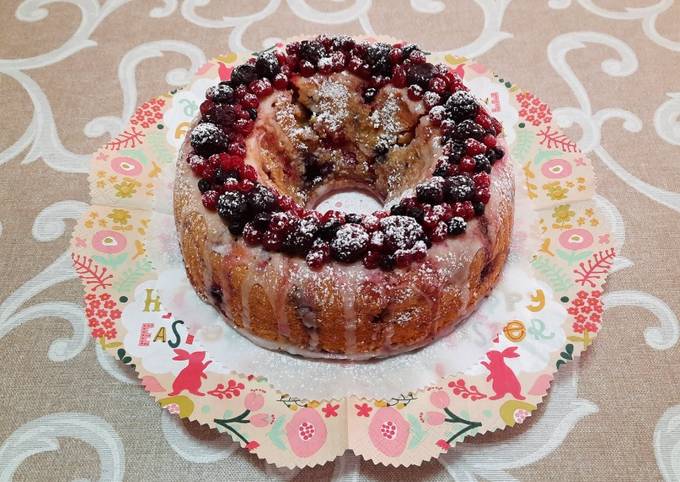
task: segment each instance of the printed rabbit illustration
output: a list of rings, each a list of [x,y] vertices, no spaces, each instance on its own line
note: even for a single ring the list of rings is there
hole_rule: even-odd
[[[200,391],[203,378],[208,378],[204,372],[206,368],[212,361],[203,362],[206,353],[203,351],[190,353],[182,349],[175,349],[176,356],[172,359],[181,361],[188,360],[188,365],[179,372],[172,385],[173,391],[168,395],[172,396],[179,395],[182,391],[186,390],[195,395],[200,396],[206,395]]]
[[[516,400],[523,400],[526,398],[521,395],[521,386],[517,377],[510,367],[505,362],[504,358],[516,358],[520,355],[516,353],[517,347],[513,346],[501,351],[494,350],[487,352],[487,356],[490,362],[482,361],[481,364],[489,370],[489,374],[485,380],[492,380],[492,388],[495,394],[489,397],[489,400],[496,400],[501,398],[510,393]]]

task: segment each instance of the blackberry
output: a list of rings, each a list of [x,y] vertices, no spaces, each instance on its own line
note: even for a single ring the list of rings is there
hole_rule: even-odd
[[[242,220],[237,220],[239,221],[233,221],[229,222],[228,227],[229,232],[233,235],[236,236],[240,236],[243,232],[246,223]]]
[[[200,179],[198,182],[198,188],[201,193],[203,193],[211,189],[211,182],[205,179]]]
[[[475,168],[475,172],[482,172],[491,173],[491,164],[489,160],[485,154],[478,154],[472,157],[476,161]]]
[[[449,170],[451,166],[448,160],[444,159],[439,161],[434,171],[433,172],[433,176],[446,177],[448,176]]]
[[[330,246],[332,255],[336,260],[344,262],[353,262],[361,259],[368,249],[369,239],[368,233],[358,224],[345,224],[337,230],[335,236],[331,241]]]
[[[450,140],[446,142],[443,148],[443,152],[446,157],[452,162],[457,164],[466,151],[465,143],[458,141]]]
[[[385,237],[384,242],[385,246],[388,250],[393,252],[402,249],[406,250],[410,249],[420,240],[424,239],[424,232],[421,226],[412,217],[397,215],[392,215],[381,220],[381,229]]]
[[[345,219],[346,223],[358,224],[362,224],[363,218],[360,214],[353,213],[349,213],[345,215]]]
[[[245,84],[246,85],[253,81],[257,79],[257,74],[256,69],[254,65],[247,64],[243,64],[236,67],[232,72],[231,81],[232,85],[237,86],[241,84]]]
[[[246,197],[244,194],[238,191],[227,191],[219,197],[217,208],[218,214],[226,221],[230,223],[240,223],[245,220],[248,210],[248,205]]]
[[[390,76],[391,72],[391,64],[389,59],[389,55],[391,48],[391,46],[387,44],[378,42],[373,44],[368,47],[367,52],[366,59],[371,67],[373,75]]]
[[[374,100],[376,95],[377,95],[377,90],[374,88],[370,87],[366,89],[365,89],[362,96],[365,103],[370,103]]]
[[[485,204],[482,202],[474,202],[473,205],[475,215],[480,216],[484,214],[485,210]]]
[[[332,240],[336,233],[343,224],[341,220],[333,217],[321,223],[318,234],[322,238],[326,240]]]
[[[314,217],[308,217],[303,219],[284,237],[283,244],[283,249],[288,252],[296,254],[303,255],[310,251],[319,228],[319,223]]]
[[[420,64],[411,64],[407,69],[406,73],[407,83],[410,85],[417,85],[424,89],[427,89],[430,81],[434,74],[435,69],[433,64],[429,63],[424,63]]]
[[[409,44],[402,47],[401,48],[403,54],[403,58],[408,58],[412,52],[416,50],[420,50],[420,48],[415,44]]]
[[[300,43],[299,51],[298,55],[301,61],[307,61],[315,65],[318,63],[319,59],[325,55],[325,50],[322,44],[315,40],[305,40]]]
[[[457,122],[472,118],[475,116],[479,108],[479,105],[472,95],[468,91],[459,90],[450,96],[446,103],[446,107],[451,117]]]
[[[396,259],[394,255],[392,254],[387,254],[382,256],[381,256],[378,262],[379,266],[384,270],[388,271],[393,270],[396,264]]]
[[[265,77],[269,79],[273,79],[280,71],[280,66],[277,58],[275,53],[271,51],[265,52],[259,55],[257,58],[255,66],[258,77]]]
[[[257,110],[254,108],[247,108],[246,111],[250,117],[251,120],[256,120],[257,116]]]
[[[351,50],[355,46],[355,41],[350,36],[344,35],[340,35],[332,38],[331,46],[333,50],[341,50],[347,52]]]
[[[276,197],[269,188],[258,183],[249,193],[248,204],[249,208],[255,213],[259,213],[273,211],[277,204]]]
[[[447,201],[454,202],[458,202],[470,199],[473,193],[473,182],[468,176],[462,175],[456,175],[445,180],[444,191]]]
[[[449,221],[447,225],[448,233],[452,235],[457,235],[461,234],[466,230],[467,226],[466,221],[461,217],[456,216]]]
[[[212,116],[215,122],[223,126],[230,126],[234,124],[238,117],[236,110],[233,105],[229,104],[217,104],[213,110]]]
[[[204,155],[208,155],[225,150],[228,144],[227,138],[221,128],[214,124],[209,122],[204,122],[197,125],[192,131],[190,137],[190,142],[195,151],[199,154]]]
[[[439,176],[433,176],[432,178],[416,186],[416,194],[417,198],[420,202],[432,204],[434,205],[439,204],[443,201],[444,178]]]
[[[471,119],[464,120],[456,125],[454,132],[454,138],[460,140],[464,140],[470,138],[480,140],[485,134],[484,129],[478,124]]]
[[[221,82],[216,85],[212,86],[207,89],[205,94],[206,98],[211,100],[217,103],[231,103],[234,98],[234,92],[232,87],[228,83],[224,82]]]

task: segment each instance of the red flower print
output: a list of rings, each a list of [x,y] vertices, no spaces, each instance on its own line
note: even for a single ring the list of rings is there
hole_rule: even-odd
[[[116,329],[106,330],[105,335],[106,339],[110,340],[115,338],[117,334],[117,331],[115,330]]]
[[[519,116],[529,122],[534,126],[538,126],[542,123],[550,123],[552,120],[552,116],[550,108],[538,98],[528,92],[521,92],[515,96],[520,108]]]
[[[598,326],[594,323],[590,322],[586,322],[584,326],[586,330],[587,330],[590,332],[597,332],[598,330]]]
[[[601,297],[602,293],[602,292],[598,290],[595,290],[591,292],[591,296],[595,298],[597,298]]]
[[[585,322],[586,321],[586,317],[584,315],[580,314],[576,316],[575,317],[576,322],[581,323]]]
[[[595,322],[599,322],[601,321],[601,317],[599,313],[592,313],[589,318],[591,322],[592,321]]]
[[[572,328],[575,333],[582,333],[584,332],[584,328],[583,324],[580,324],[576,322],[572,324]]]
[[[443,439],[439,439],[436,443],[436,445],[440,447],[442,450],[446,452],[447,451],[450,449],[450,444],[444,440]]]
[[[104,293],[99,296],[100,300],[105,301],[109,300],[111,298],[110,294],[106,293]]]
[[[357,409],[357,416],[369,417],[372,410],[372,406],[371,408],[367,403],[363,403],[362,405],[355,404],[355,408]]]
[[[293,453],[299,457],[307,458],[313,455],[320,450],[326,441],[327,435],[327,429],[323,420],[319,414],[313,408],[302,408],[296,412],[292,419],[287,423],[285,429],[289,444]]]
[[[96,316],[99,318],[105,318],[107,314],[107,311],[103,309],[99,309],[98,311],[97,309]]]
[[[86,308],[85,312],[86,316],[86,317],[90,317],[94,316],[94,310],[90,308]]]
[[[107,329],[113,328],[114,324],[112,320],[108,319],[106,319],[102,324],[103,327]]]
[[[575,307],[570,307],[567,311],[570,315],[574,315],[578,314],[578,309]]]
[[[96,338],[100,338],[100,337],[104,336],[105,332],[106,331],[102,328],[97,328],[92,331],[92,336]]]
[[[326,418],[335,417],[338,415],[337,410],[340,406],[339,404],[333,405],[329,403],[327,403],[325,407],[322,408],[322,412],[323,412]]]
[[[96,338],[106,337],[108,339],[112,339],[116,337],[117,333],[114,320],[120,318],[122,314],[120,310],[116,309],[116,302],[112,299],[110,294],[104,293],[97,295],[93,293],[89,293],[85,298],[87,305],[85,312],[88,318],[88,325],[92,330],[92,336]]]
[[[112,300],[106,300],[104,304],[104,308],[109,309],[111,309],[115,307],[115,302]]]
[[[585,299],[589,298],[588,297],[588,293],[582,290],[577,293],[578,298]]]
[[[584,301],[581,299],[574,299],[572,303],[575,306],[579,307],[584,305]]]
[[[85,296],[85,298],[88,302],[89,301],[96,299],[96,295],[92,293],[90,293]]]
[[[398,410],[393,407],[383,407],[378,410],[370,422],[368,430],[369,436],[375,448],[384,454],[390,457],[397,457],[404,451],[410,432],[410,425],[404,418]]]
[[[572,328],[575,333],[595,333],[599,331],[601,320],[602,304],[599,298],[601,295],[601,291],[596,290],[590,293],[582,290],[577,293],[577,298],[573,299],[570,306],[567,311],[573,317],[574,321]]]
[[[95,318],[89,318],[88,321],[88,326],[94,328],[98,326],[99,324],[98,320]]]
[[[157,98],[143,104],[136,110],[131,119],[131,124],[136,125],[141,124],[142,127],[147,128],[156,125],[157,123],[162,117],[158,111],[165,104],[164,100]]]
[[[91,301],[90,304],[89,304],[91,308],[95,309],[100,307],[100,301],[98,300],[95,300]]]
[[[581,313],[589,314],[592,310],[592,307],[588,305],[581,307]]]
[[[256,449],[261,445],[256,441],[251,441],[247,443],[245,447],[247,450],[252,452],[252,451]]]
[[[121,311],[117,309],[115,309],[110,311],[110,317],[115,320],[115,319],[119,319],[121,315]]]
[[[588,300],[588,304],[594,306],[600,304],[600,303],[599,299],[595,298],[591,298]]]

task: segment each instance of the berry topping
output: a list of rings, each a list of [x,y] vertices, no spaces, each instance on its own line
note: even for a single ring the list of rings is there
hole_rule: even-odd
[[[444,187],[445,181],[443,177],[435,176],[420,184],[416,188],[416,194],[417,198],[420,202],[432,204],[438,204],[442,202],[443,198]]]
[[[204,122],[197,125],[191,132],[190,141],[191,145],[198,154],[207,155],[222,151],[227,147],[227,139],[221,128],[214,124],[209,122]]]
[[[456,216],[451,219],[448,223],[447,228],[449,234],[454,235],[458,235],[463,233],[467,229],[467,224],[465,220],[461,217]]]
[[[467,119],[474,118],[479,108],[479,105],[472,95],[468,91],[459,90],[450,96],[446,103],[446,107],[452,119],[458,122]]]
[[[207,99],[211,100],[217,103],[231,103],[234,98],[234,91],[231,86],[224,82],[220,82],[218,85],[212,86],[207,89],[205,94]]]
[[[208,190],[203,193],[201,200],[205,208],[211,210],[215,210],[217,206],[219,194],[216,190]]]
[[[385,237],[385,244],[386,248],[393,252],[399,249],[410,249],[414,247],[415,243],[423,238],[424,234],[423,230],[416,220],[411,217],[397,215],[390,216],[381,220],[381,227]]]
[[[330,244],[331,249],[331,253],[336,260],[344,262],[353,262],[362,258],[368,248],[369,240],[369,235],[359,224],[346,224],[338,229]]]
[[[445,191],[445,196],[448,201],[457,202],[469,199],[472,196],[473,190],[472,180],[468,176],[462,175],[457,175],[446,179],[444,187]]]
[[[454,133],[454,137],[461,140],[469,138],[477,139],[481,139],[485,134],[484,130],[477,124],[472,120],[468,119],[463,121],[456,125]]]
[[[278,58],[274,52],[269,51],[260,54],[257,58],[255,66],[256,71],[257,75],[261,77],[265,77],[269,79],[273,79],[280,71],[280,67]]]
[[[258,183],[249,193],[248,204],[251,210],[255,213],[260,213],[274,210],[277,204],[276,197],[270,189]]]
[[[242,65],[238,66],[232,71],[231,82],[233,85],[246,84],[246,85],[253,81],[257,79],[257,74],[256,67],[247,63]]]
[[[325,50],[322,44],[315,40],[303,40],[300,44],[298,55],[301,60],[310,62],[313,66],[317,64],[321,57],[325,56]]]
[[[418,85],[425,90],[429,85],[429,83],[434,74],[434,65],[427,63],[415,63],[410,65],[406,73],[407,81],[409,85]]]
[[[217,212],[226,222],[238,222],[243,220],[246,216],[248,208],[247,200],[245,195],[238,191],[227,191],[220,196],[217,205]]]

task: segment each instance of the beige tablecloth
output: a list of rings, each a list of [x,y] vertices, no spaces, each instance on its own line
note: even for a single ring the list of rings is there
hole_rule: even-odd
[[[0,480],[68,480],[84,478],[110,480],[174,480],[189,479],[398,480],[544,480],[550,478],[569,480],[680,480],[680,351],[678,313],[680,309],[680,6],[670,1],[561,0],[355,1],[283,0],[232,1],[162,0],[127,2],[123,0],[5,1],[0,2],[0,252]],[[88,154],[118,131],[139,102],[179,84],[207,58],[228,50],[256,50],[294,34],[324,32],[353,34],[378,33],[412,40],[431,50],[453,50],[476,58],[546,100],[595,162],[601,203],[614,221],[620,256],[607,287],[605,324],[599,339],[582,360],[560,371],[546,403],[522,427],[474,438],[438,459],[407,470],[375,466],[349,454],[322,467],[293,471],[275,469],[241,450],[227,438],[177,420],[162,411],[128,373],[94,348],[81,309],[83,292],[69,265],[69,233],[88,200],[86,177]]]

